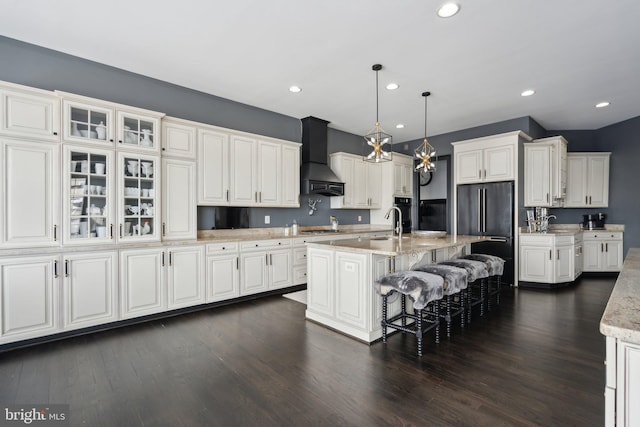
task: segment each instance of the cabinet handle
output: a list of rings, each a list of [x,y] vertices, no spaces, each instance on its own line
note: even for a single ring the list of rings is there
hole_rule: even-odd
[[[592,202],[592,196],[589,196],[589,203],[591,206]]]
[[[268,254],[265,254],[265,264],[268,265],[269,265],[269,260],[268,256],[269,258]]]
[[[259,202],[262,203],[262,193],[260,190],[259,195]]]
[[[166,236],[166,224],[164,221],[162,224],[162,235],[163,237]]]
[[[239,257],[236,257],[236,270],[239,270]]]
[[[484,169],[483,172],[483,178],[486,179],[486,169]]]
[[[165,254],[163,251],[161,254],[161,264],[164,268],[165,264]]]
[[[552,252],[550,249],[549,254],[549,260],[552,260]]]
[[[585,196],[585,203],[587,206],[588,202],[588,196]]]
[[[557,253],[557,260],[560,260],[560,252],[558,248]]]
[[[58,261],[56,260],[54,260],[54,266],[53,264],[54,270],[54,278],[58,278]]]
[[[228,203],[229,199],[229,191],[227,188],[226,193],[226,200]]]
[[[605,252],[608,252],[608,243],[605,243]]]
[[[111,222],[110,227],[110,239],[113,239],[113,225]]]
[[[481,169],[477,172],[479,172],[478,175],[478,179],[481,179],[482,177],[482,171]]]
[[[172,253],[173,252],[169,251],[169,266],[172,266]]]
[[[119,237],[122,238],[123,236],[123,224],[119,224]]]
[[[601,252],[604,252],[604,243],[601,243]]]
[[[57,241],[57,225],[53,225],[53,240],[56,241]]]
[[[550,201],[550,197],[549,193],[546,193],[546,200],[548,204]]]
[[[269,261],[270,265],[273,265],[272,258],[272,254],[270,254],[269,257],[270,263]]]
[[[69,277],[69,260],[65,260],[65,274],[64,272],[65,277]]]
[[[111,142],[115,142],[114,141],[112,138],[108,140]]]
[[[118,140],[118,141],[121,145],[123,142],[122,140]]]

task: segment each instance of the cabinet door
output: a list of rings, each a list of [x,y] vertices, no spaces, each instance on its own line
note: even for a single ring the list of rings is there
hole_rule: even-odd
[[[167,273],[168,295],[168,309],[173,309],[197,305],[205,303],[205,287],[204,250],[203,246],[194,246],[192,247],[178,247],[168,248],[168,262]]]
[[[395,196],[401,197],[405,194],[404,190],[403,175],[403,164],[395,161],[393,161],[393,192]]]
[[[527,246],[521,245],[520,250],[520,280],[525,281],[545,283],[552,283],[554,279],[553,274],[552,253],[552,249],[548,248],[532,246]]]
[[[638,380],[640,377],[640,345],[622,341],[618,341],[617,350],[617,382],[616,401],[617,405],[616,410],[616,426],[631,427],[640,425],[640,406],[638,402],[640,398],[640,384]]]
[[[483,181],[502,181],[515,179],[514,172],[514,145],[509,145],[507,146],[503,146],[485,149],[483,159],[484,166],[483,175]]]
[[[0,259],[0,324],[0,343],[6,343],[51,334],[59,331],[59,308],[58,279],[59,267],[56,255],[41,257],[23,257],[11,259]]]
[[[293,282],[293,270],[292,261],[293,257],[291,248],[284,250],[275,250],[269,252],[269,289],[275,289],[292,286]]]
[[[608,207],[609,165],[609,156],[589,156],[587,160],[588,164],[587,172],[587,185],[589,200],[588,207]]]
[[[255,140],[232,135],[230,144],[231,160],[231,204],[246,206],[253,206],[257,204],[258,198],[256,181],[258,162],[256,158],[256,146],[257,142]]]
[[[268,280],[267,269],[269,260],[267,252],[253,252],[251,253],[242,253],[240,256],[240,295],[248,295],[266,291],[268,288]]]
[[[366,184],[368,199],[368,209],[377,209],[381,208],[382,200],[382,165],[375,163],[367,163],[366,166],[367,169]]]
[[[204,129],[199,129],[198,140],[198,204],[203,205],[228,205],[230,200],[229,171],[229,135]]]
[[[619,240],[606,240],[604,243],[605,246],[604,249],[602,264],[603,271],[611,271],[609,272],[621,271],[623,263],[623,242]]]
[[[114,205],[116,201],[115,195],[113,151],[90,147],[76,146],[65,144],[63,151],[63,244],[102,244],[114,242]]]
[[[162,227],[162,240],[185,239],[197,239],[197,223],[195,177],[195,162],[187,160],[165,159],[161,160],[163,165],[162,180],[162,216],[163,220]]]
[[[207,257],[207,302],[213,302],[236,298],[240,295],[239,286],[239,258],[237,254],[213,256]]]
[[[587,206],[587,158],[583,156],[573,155],[569,154],[567,157],[567,187],[565,207],[583,207]]]
[[[69,100],[63,100],[63,136],[66,141],[72,141],[97,145],[110,146],[114,146],[114,129],[113,120],[114,112],[111,108],[86,104]]]
[[[0,176],[2,195],[0,202],[0,211],[2,215],[0,226],[1,244],[5,247],[47,246],[57,246],[60,235],[58,227],[59,221],[59,177],[59,148],[57,144],[47,144],[25,141],[8,140],[0,140],[2,155]]]
[[[300,205],[299,199],[300,193],[300,148],[296,146],[296,147],[284,145],[282,148],[282,201],[281,205],[284,207],[299,207]]]
[[[59,114],[60,110],[60,101],[57,96],[16,91],[2,90],[2,98],[3,116],[0,120],[2,134],[42,139],[50,141],[60,141],[60,136],[59,130],[60,122]]]
[[[355,199],[357,192],[355,180],[355,168],[354,164],[356,160],[352,157],[341,156],[332,157],[331,162],[331,167],[336,173],[340,180],[342,180],[345,184],[344,191],[344,195],[340,197],[331,197],[331,208],[353,208],[355,205]]]
[[[118,147],[129,150],[133,149],[153,153],[159,153],[160,149],[160,118],[133,113],[128,111],[117,111],[117,131]]]
[[[367,209],[370,205],[370,196],[368,192],[368,188],[367,181],[369,173],[369,164],[359,159],[356,159],[353,164],[353,200],[354,204],[353,207]],[[348,186],[345,182],[345,188]]]
[[[596,272],[601,271],[602,265],[602,260],[603,244],[599,241],[589,241],[585,240],[583,243],[584,252],[583,259],[583,272]]]
[[[191,159],[195,159],[196,155],[196,136],[197,130],[194,126],[190,126],[165,120],[162,120],[162,155],[165,156],[181,157]]]
[[[571,282],[574,277],[574,246],[560,246],[555,249],[555,283]]]
[[[264,205],[277,206],[281,204],[282,200],[282,153],[280,144],[272,143],[263,141],[259,141],[257,145],[258,181],[257,180],[258,202],[259,205]]]
[[[414,169],[412,164],[404,164],[402,168],[402,173],[403,177],[402,177],[404,193],[405,197],[412,197],[413,193],[413,183]]]
[[[164,291],[164,274],[165,254],[162,249],[133,249],[131,250],[121,250],[120,255],[120,297],[121,315],[123,319],[147,315],[164,311],[166,307]]]
[[[535,144],[527,144],[525,147],[525,190],[524,192],[525,206],[541,207],[545,207],[551,206],[551,197],[550,190],[551,186],[550,153],[550,146],[539,146]]]
[[[308,250],[308,283],[307,287],[308,295],[308,301],[307,310],[321,314],[333,316],[335,306],[334,302],[335,282],[333,268],[334,264],[333,259],[333,251],[312,248]]]
[[[360,328],[365,328],[367,325],[367,316],[368,310],[367,303],[368,299],[367,290],[365,285],[370,283],[367,279],[369,274],[367,271],[367,256],[363,254],[339,253],[335,254],[336,275],[335,280],[336,304],[336,318],[344,322]]]
[[[120,242],[131,241],[159,241],[161,234],[161,196],[159,188],[161,173],[160,157],[133,153],[118,152],[118,164],[120,168],[118,180],[118,212],[119,238]]]
[[[64,276],[62,293],[63,299],[64,330],[83,328],[118,320],[118,315],[116,299],[117,291],[116,287],[117,281],[117,251],[108,252],[93,252],[81,254],[72,254],[64,256],[62,273]]]
[[[481,181],[482,177],[482,168],[483,154],[482,150],[473,150],[469,151],[459,152],[455,154],[455,171],[457,184],[472,183]]]

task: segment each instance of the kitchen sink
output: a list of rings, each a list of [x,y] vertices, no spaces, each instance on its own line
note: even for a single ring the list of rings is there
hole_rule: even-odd
[[[374,237],[369,240],[376,241],[387,241],[398,240],[398,236],[383,236],[379,237]],[[411,238],[409,237],[402,237],[402,240],[409,239]]]

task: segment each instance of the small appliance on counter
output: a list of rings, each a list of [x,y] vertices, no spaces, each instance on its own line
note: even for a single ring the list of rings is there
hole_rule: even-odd
[[[605,228],[605,222],[607,215],[603,213],[598,213],[594,214],[587,214],[583,215],[583,221],[581,225],[583,229],[588,230],[600,230]]]

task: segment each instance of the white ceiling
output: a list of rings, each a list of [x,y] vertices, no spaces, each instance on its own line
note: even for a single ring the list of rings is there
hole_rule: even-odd
[[[85,0],[1,0],[0,34],[201,91],[298,118],[313,115],[329,121],[334,128],[357,134],[366,134],[375,123],[375,75],[370,66],[380,62],[380,124],[398,142],[422,138],[424,130],[424,90],[433,92],[429,98],[428,135],[432,135],[529,115],[547,129],[595,129],[640,115],[640,0],[460,0],[461,12],[450,20],[436,17],[436,9],[444,0],[186,0],[179,1],[131,0],[89,1]],[[383,88],[389,82],[397,82],[401,87],[393,92]],[[530,87],[538,93],[526,99],[519,94]],[[604,100],[612,102],[608,108],[595,109],[593,105]],[[290,85],[300,85],[302,92],[294,95],[287,90]],[[405,129],[395,129],[397,123],[405,123]]]

